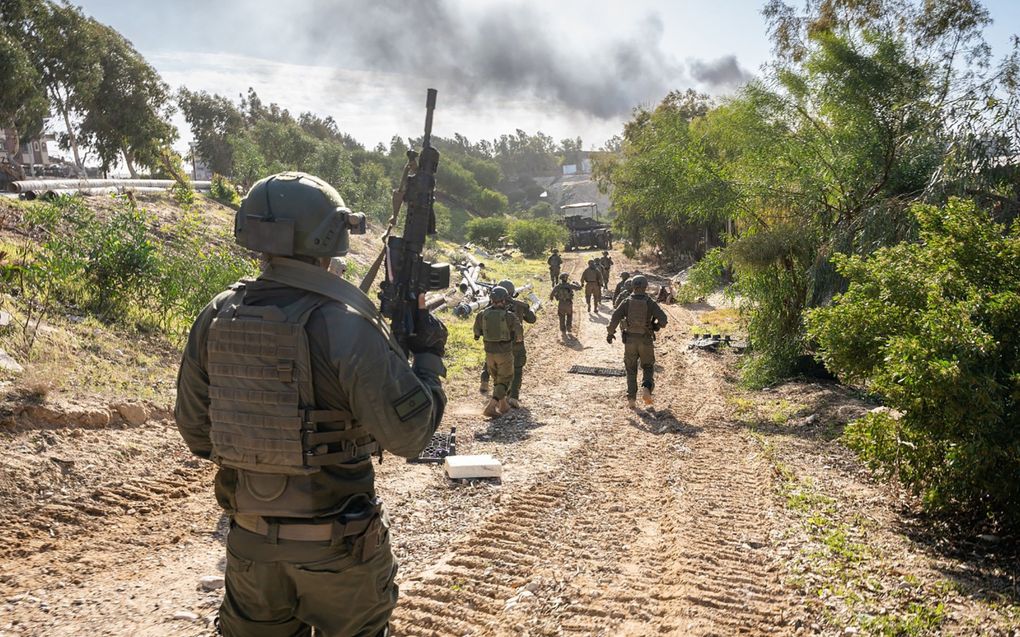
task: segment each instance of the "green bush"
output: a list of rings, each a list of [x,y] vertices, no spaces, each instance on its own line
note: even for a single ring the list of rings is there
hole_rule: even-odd
[[[895,475],[921,495],[929,510],[980,515],[1015,526],[1020,523],[1020,329],[1020,223],[1008,231],[968,201],[953,200],[943,208],[916,206],[913,211],[920,228],[920,241],[881,249],[868,258],[838,256],[837,269],[850,281],[849,289],[830,306],[808,313],[809,334],[820,344],[823,361],[846,382],[857,383],[882,396],[887,405],[902,413],[902,418],[878,413],[849,425],[844,438],[873,468]]]
[[[203,306],[231,283],[256,271],[254,261],[226,234],[210,230],[197,213],[191,211],[171,227],[154,229],[154,218],[125,200],[106,218],[98,218],[79,198],[63,197],[52,203],[34,207],[25,216],[25,220],[41,240],[31,259],[24,260],[20,295],[35,303],[58,301],[105,320],[127,324],[154,324],[173,337],[183,334]]]
[[[508,231],[508,222],[506,218],[502,217],[490,217],[488,218],[479,218],[471,219],[466,225],[466,236],[468,240],[489,249],[495,249],[500,247]]]
[[[686,282],[681,287],[677,294],[677,301],[683,303],[691,303],[712,293],[723,282],[726,262],[723,248],[717,248],[708,252],[703,259],[690,268]]]
[[[233,207],[239,207],[241,201],[241,197],[236,187],[227,180],[224,176],[214,173],[212,177],[210,189],[210,196],[215,200],[226,205]]]
[[[538,257],[550,249],[557,246],[566,241],[567,235],[565,228],[553,222],[546,220],[536,219],[534,220],[520,220],[513,223],[510,229],[511,238],[523,255],[527,257]]]

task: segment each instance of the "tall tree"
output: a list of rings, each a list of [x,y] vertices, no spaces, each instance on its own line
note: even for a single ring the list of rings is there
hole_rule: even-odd
[[[177,136],[177,131],[169,122],[172,107],[169,98],[169,89],[156,72],[118,32],[97,22],[89,20],[89,29],[94,45],[101,51],[100,82],[88,101],[83,103],[84,117],[81,124],[81,136],[97,153],[105,170],[110,168],[121,155],[132,177],[137,176],[136,164],[151,169],[162,168],[178,179],[177,171],[168,161],[169,157],[166,152]]]
[[[178,92],[177,102],[190,126],[198,154],[208,165],[212,171],[222,175],[233,175],[233,148],[229,141],[229,137],[238,135],[245,127],[245,118],[239,109],[228,99],[219,95],[211,95],[205,92],[193,92],[184,87]]]
[[[17,133],[13,138],[14,146],[6,149],[10,156],[16,157],[20,150],[19,141],[36,135],[41,131],[48,106],[45,94],[40,85],[38,72],[32,65],[28,55],[17,41],[4,32],[0,30],[0,127],[13,128]]]

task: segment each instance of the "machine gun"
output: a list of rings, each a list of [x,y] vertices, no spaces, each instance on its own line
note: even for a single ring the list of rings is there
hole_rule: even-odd
[[[398,343],[407,351],[408,339],[416,333],[426,313],[424,298],[425,292],[449,288],[450,281],[450,268],[448,264],[433,264],[424,260],[423,255],[426,237],[436,233],[434,202],[439,153],[431,144],[431,131],[437,93],[436,89],[427,89],[425,129],[421,153],[408,150],[408,165],[402,202],[406,204],[406,220],[402,236],[387,236],[385,247],[385,277],[380,286],[380,312],[390,321],[392,331]]]

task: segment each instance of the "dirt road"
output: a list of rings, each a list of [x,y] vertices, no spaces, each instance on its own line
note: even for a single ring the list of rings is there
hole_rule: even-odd
[[[622,345],[605,343],[608,305],[598,314],[585,314],[581,298],[575,320],[577,339],[561,341],[554,311],[545,310],[528,335],[529,357],[521,410],[489,422],[481,418],[476,378],[460,378],[450,386],[451,403],[444,426],[457,426],[460,453],[491,453],[504,463],[503,482],[450,483],[437,466],[409,465],[391,456],[379,468],[378,488],[391,514],[402,598],[394,617],[395,635],[768,635],[827,631],[807,618],[802,594],[788,579],[790,520],[784,513],[773,464],[755,437],[736,420],[727,387],[730,362],[725,356],[690,352],[685,345],[698,310],[669,306],[670,325],[660,334],[655,409],[627,410],[624,379],[568,374],[571,364],[622,368]],[[189,457],[170,422],[123,428],[45,428],[12,433],[0,483],[7,493],[18,492],[1,514],[0,635],[207,635],[223,591],[201,578],[222,573],[225,521],[211,498],[212,468]],[[581,271],[572,259],[564,271]]]

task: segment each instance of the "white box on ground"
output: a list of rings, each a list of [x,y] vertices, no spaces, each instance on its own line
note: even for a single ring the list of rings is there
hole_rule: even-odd
[[[466,455],[446,456],[445,461],[445,469],[450,479],[475,478],[501,478],[502,468],[501,463],[490,455],[484,454],[482,455]]]

